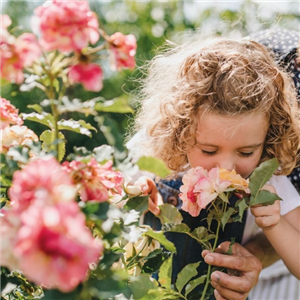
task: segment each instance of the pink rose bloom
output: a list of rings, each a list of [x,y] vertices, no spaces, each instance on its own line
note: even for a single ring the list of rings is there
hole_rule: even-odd
[[[35,60],[41,55],[41,49],[38,43],[36,38],[34,34],[29,33],[25,33],[16,38],[12,36],[5,41],[1,42],[0,54],[1,72],[1,77],[9,81],[14,82],[18,84],[22,83],[24,79],[23,69],[27,67],[32,65]]]
[[[103,86],[102,80],[103,76],[103,72],[100,66],[96,64],[90,63],[80,63],[78,64],[73,66],[70,70],[68,74],[71,84],[77,83],[81,83],[84,87],[87,90],[97,92],[101,90]]]
[[[0,98],[0,121],[1,121],[0,125],[0,129],[4,129],[6,127],[10,124],[22,125],[23,124],[23,120],[20,118],[18,114],[19,110],[14,106],[9,101],[4,98]]]
[[[41,42],[42,46],[48,51],[54,50],[58,50],[65,52],[79,51],[83,48],[88,46],[89,43],[94,44],[98,41],[100,37],[98,29],[99,26],[96,14],[90,10],[89,5],[87,1],[78,1],[74,0],[70,1],[53,0],[52,2],[48,2],[34,10],[38,24],[38,27],[42,37]]]
[[[180,188],[181,193],[180,196],[183,202],[182,209],[190,213],[194,217],[199,215],[202,208],[203,210],[207,205],[217,198],[219,194],[223,193],[229,187],[231,183],[230,181],[221,179],[219,175],[219,168],[213,168],[208,172],[204,168],[200,167],[196,167],[189,170],[183,177],[183,184]]]
[[[136,40],[135,36],[131,34],[129,35],[125,35],[119,32],[115,32],[110,38],[110,61],[112,70],[120,70],[124,68],[134,69],[135,65],[135,60],[134,56],[135,56],[137,47]]]
[[[37,159],[32,161],[21,170],[16,171],[13,176],[12,185],[8,192],[12,205],[15,210],[22,211],[28,208],[33,202],[37,202],[41,205],[47,204],[49,205],[53,205],[57,203],[74,201],[75,199],[76,189],[72,182],[72,180],[68,173],[61,169],[61,165],[53,157],[44,159]]]
[[[63,167],[66,171],[70,173],[72,177],[74,182],[77,186],[79,191],[80,197],[82,201],[90,201],[94,200],[99,202],[103,202],[108,200],[111,195],[118,194],[122,194],[122,188],[123,178],[122,173],[111,170],[112,162],[109,162],[104,165],[99,164],[93,157],[90,162],[86,163],[80,162],[79,161],[65,162],[63,163]]]
[[[25,146],[29,144],[30,142],[34,141],[38,141],[38,138],[36,134],[25,126],[21,126],[15,125],[13,126],[8,126],[6,127],[2,130],[0,130],[1,139],[0,152],[2,153],[6,153],[10,147],[19,145],[21,146]]]
[[[33,205],[21,214],[22,225],[16,236],[13,252],[18,261],[19,267],[28,279],[38,284],[50,289],[56,288],[64,292],[68,292],[72,290],[87,278],[90,263],[94,263],[98,261],[103,251],[103,246],[100,240],[94,239],[90,231],[85,224],[85,217],[75,202],[61,203],[52,206],[41,206]]]

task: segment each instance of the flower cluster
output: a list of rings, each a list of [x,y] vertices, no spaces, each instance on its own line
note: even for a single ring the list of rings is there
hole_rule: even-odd
[[[201,167],[194,168],[191,168],[183,177],[183,184],[180,188],[181,193],[180,196],[183,201],[182,209],[188,212],[193,216],[199,216],[201,209],[208,207],[206,206],[218,197],[222,197],[223,193],[230,192],[235,190],[244,192],[249,194],[248,181],[243,178],[233,170],[229,171],[225,169],[213,168],[209,171]]]
[[[4,215],[1,230],[3,241],[1,251],[3,259],[2,264],[12,269],[20,269],[31,280],[48,288],[59,288],[63,291],[69,291],[73,289],[87,277],[90,263],[97,262],[102,254],[103,248],[101,238],[94,238],[91,232],[86,226],[85,216],[80,209],[76,201],[77,185],[85,187],[85,191],[79,190],[82,200],[108,201],[110,192],[122,194],[121,186],[123,179],[121,174],[110,169],[111,163],[102,168],[93,159],[92,163],[99,172],[90,178],[84,177],[78,177],[76,183],[71,175],[65,167],[60,165],[53,157],[46,156],[42,159],[38,158],[32,160],[21,170],[16,171],[13,176],[12,185],[8,192],[11,204],[9,210],[2,210]],[[88,193],[89,189],[87,184],[90,179],[100,183],[102,193]]]
[[[136,39],[132,34],[127,35],[117,32],[110,36],[106,34],[104,30],[100,28],[96,14],[90,10],[89,5],[87,1],[64,1],[55,0],[51,1],[46,1],[44,5],[36,8],[31,21],[33,30],[37,35],[30,33],[24,33],[17,37],[10,34],[8,28],[11,24],[11,18],[7,15],[1,15],[1,46],[0,50],[1,64],[1,73],[2,79],[20,84],[24,81],[24,68],[33,75],[40,76],[46,71],[49,77],[53,80],[60,77],[66,86],[73,85],[79,83],[83,85],[85,89],[96,92],[100,91],[103,86],[102,80],[103,76],[103,72],[101,66],[96,62],[100,57],[97,53],[105,49],[108,50],[111,63],[111,70],[120,70],[124,68],[128,68],[132,69],[135,67]],[[61,55],[50,54],[54,51],[59,51]],[[39,80],[35,83],[43,86],[43,81]],[[102,37],[105,43],[98,45]],[[98,44],[93,48],[88,46]],[[29,82],[33,79],[26,78]],[[50,62],[50,66],[46,65]]]

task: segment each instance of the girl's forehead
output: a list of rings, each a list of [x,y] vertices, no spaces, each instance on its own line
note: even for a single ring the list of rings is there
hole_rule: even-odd
[[[197,140],[198,142],[207,143],[216,143],[222,140],[232,140],[237,139],[243,143],[259,141],[264,141],[268,128],[268,124],[266,116],[262,113],[256,112],[248,115],[238,116],[226,116],[209,112],[211,113],[205,113],[200,115],[198,121],[198,126],[196,134]]]

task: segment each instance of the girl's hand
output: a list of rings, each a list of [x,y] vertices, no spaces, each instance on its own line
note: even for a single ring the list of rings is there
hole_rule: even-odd
[[[280,212],[280,201],[276,200],[273,205],[264,205],[266,206],[261,205],[253,206],[249,209],[251,209],[251,213],[254,215],[256,224],[261,228],[264,230],[269,229],[271,229],[276,226],[279,222],[281,217]],[[274,187],[270,185],[265,185],[262,190],[267,190],[271,192],[276,194],[276,191]]]
[[[157,215],[161,212],[158,206],[159,199],[161,198],[157,190],[155,182],[151,179],[145,176],[141,176],[134,184],[134,186],[138,186],[142,191],[142,195],[149,195],[149,203],[148,207],[151,212],[155,215]]]

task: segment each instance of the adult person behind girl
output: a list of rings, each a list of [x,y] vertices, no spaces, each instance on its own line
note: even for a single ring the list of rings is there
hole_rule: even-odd
[[[157,57],[151,62],[149,74],[145,81],[146,85],[142,91],[144,96],[141,111],[136,119],[138,132],[146,134],[145,143],[138,141],[141,153],[161,158],[175,173],[200,165],[208,170],[216,166],[235,170],[246,178],[250,175],[258,164],[265,159],[276,157],[281,165],[278,174],[289,174],[294,167],[297,160],[296,154],[299,147],[299,114],[296,103],[296,98],[287,74],[278,68],[264,47],[254,42],[246,41],[239,42],[227,39],[218,38],[204,41],[201,37],[191,42],[190,37],[188,42]],[[265,266],[274,261],[258,239],[254,239],[243,247],[236,243],[233,248],[233,255],[229,256],[218,253],[203,253],[205,261],[210,264],[238,270],[240,276],[231,276],[222,272],[213,272],[211,282],[215,289],[215,299],[246,299],[249,292],[256,283],[261,266]],[[177,247],[178,253],[173,266],[176,274],[185,264],[201,260],[201,247],[191,241],[183,241],[177,236],[170,237]],[[272,181],[275,187],[283,185],[290,192],[289,197],[279,194],[284,200],[283,210],[287,203],[291,204],[286,214],[295,209],[300,212],[297,193],[286,177],[277,175]],[[145,194],[152,194],[149,209],[157,214],[157,197],[154,183],[147,179],[142,184]],[[183,212],[184,221],[191,227],[199,227],[204,215],[194,218]],[[230,236],[239,236],[240,242],[244,226],[233,228],[229,236],[226,227],[222,237],[226,239]],[[158,188],[161,193],[165,193],[167,188],[174,190],[180,185],[180,181],[174,180],[170,187]],[[219,249],[222,254],[228,250],[228,243],[223,243]],[[249,233],[255,234],[256,229]],[[257,258],[261,261],[259,265]]]
[[[296,89],[298,101],[300,104],[300,32],[296,31],[277,28],[264,30],[252,34],[246,38],[254,40],[261,44],[265,45],[275,57],[277,64],[286,70],[292,77]],[[283,299],[288,300],[300,299],[300,280],[293,276],[281,259],[261,272],[258,284],[250,291],[249,298],[252,300],[266,300],[264,299],[281,300]],[[300,194],[300,167],[296,167],[288,177]],[[293,260],[292,262],[295,268],[300,272],[300,253],[298,249],[298,259]],[[300,240],[295,238],[293,249],[296,249],[296,246],[300,244]],[[270,234],[270,230],[266,230],[266,234]],[[283,236],[291,238],[288,234]]]

